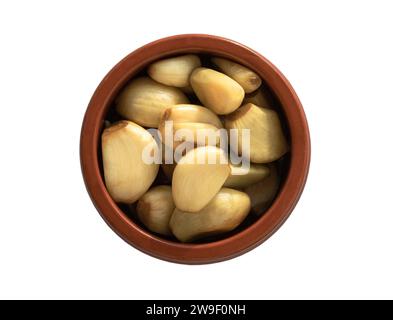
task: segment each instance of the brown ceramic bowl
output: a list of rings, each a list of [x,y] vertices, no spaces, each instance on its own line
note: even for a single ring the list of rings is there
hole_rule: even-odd
[[[81,132],[80,149],[81,167],[86,187],[94,204],[105,221],[118,235],[135,248],[155,257],[174,262],[192,264],[212,263],[236,257],[256,247],[272,235],[286,220],[295,206],[303,190],[307,177],[310,159],[310,138],[306,119],[300,102],[293,88],[279,70],[260,54],[245,46],[228,39],[209,35],[190,34],[164,38],[148,44],[131,53],[116,65],[101,82],[91,99],[85,115]],[[213,54],[231,59],[252,69],[260,75],[270,90],[277,104],[291,147],[291,151],[282,162],[282,181],[280,190],[270,208],[260,217],[247,222],[230,234],[223,238],[214,239],[209,242],[193,244],[182,244],[173,239],[165,239],[148,231],[141,226],[124,207],[119,207],[111,198],[106,189],[103,181],[100,150],[100,138],[104,120],[112,108],[113,100],[126,83],[154,60],[185,53]]]

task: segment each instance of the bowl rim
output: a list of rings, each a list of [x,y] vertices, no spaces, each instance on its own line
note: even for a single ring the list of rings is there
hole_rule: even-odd
[[[245,253],[267,240],[288,218],[298,201],[306,183],[310,162],[311,149],[308,125],[301,103],[290,83],[274,65],[259,53],[235,41],[218,36],[203,34],[181,34],[160,39],[145,45],[129,54],[112,68],[97,87],[88,105],[83,121],[80,138],[80,159],[82,173],[87,190],[93,203],[101,216],[112,229],[116,233],[129,244],[143,252],[157,258],[172,262],[187,264],[197,264],[212,263],[230,259]],[[287,122],[291,140],[291,150],[289,167],[287,177],[272,205],[259,219],[242,231],[224,239],[213,242],[200,244],[186,244],[178,243],[161,238],[144,230],[128,218],[111,198],[107,191],[99,169],[98,147],[104,117],[114,98],[129,79],[154,60],[168,56],[195,52],[214,54],[234,60],[256,71],[268,85],[280,101]]]

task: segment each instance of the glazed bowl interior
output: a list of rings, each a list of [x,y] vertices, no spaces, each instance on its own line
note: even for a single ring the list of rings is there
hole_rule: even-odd
[[[308,171],[310,152],[309,137],[307,123],[300,102],[288,81],[272,64],[261,55],[242,45],[227,39],[205,35],[180,35],[159,40],[136,50],[116,65],[101,82],[91,100],[83,123],[81,137],[81,166],[87,189],[98,211],[111,228],[126,241],[138,249],[155,257],[174,262],[194,264],[217,262],[237,256],[255,247],[264,241],[281,226],[293,209],[303,189]],[[109,195],[104,185],[100,144],[100,139],[105,120],[114,121],[121,120],[114,110],[114,102],[118,94],[131,79],[145,74],[145,70],[148,65],[157,60],[187,53],[194,53],[200,55],[204,66],[210,66],[209,57],[216,56],[230,59],[248,67],[259,74],[269,92],[273,107],[279,113],[284,131],[290,146],[290,152],[277,162],[281,184],[280,189],[269,209],[261,216],[250,214],[242,224],[230,233],[204,239],[196,243],[184,244],[179,242],[174,238],[166,238],[148,231],[138,220],[135,213],[135,206],[116,204]],[[153,185],[169,183],[161,171]]]

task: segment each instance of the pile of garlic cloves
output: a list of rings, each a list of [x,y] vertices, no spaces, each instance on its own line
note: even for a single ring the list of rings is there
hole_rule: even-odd
[[[115,100],[114,108],[120,120],[111,123],[104,128],[101,139],[104,180],[107,190],[114,201],[133,206],[140,222],[152,232],[167,237],[173,237],[182,242],[191,242],[232,231],[242,223],[250,213],[256,216],[263,214],[269,207],[277,194],[280,184],[280,178],[277,162],[290,150],[273,102],[260,76],[245,66],[220,57],[210,57],[205,64],[197,54],[187,54],[157,61],[148,66],[145,74],[131,80],[123,89]],[[211,139],[196,143],[195,134],[206,131],[215,131],[237,129],[236,150],[245,150],[241,130],[249,129],[249,143],[247,153],[251,168],[247,169],[231,162],[219,140]],[[162,163],[145,162],[142,155],[147,150],[170,150],[172,156],[181,143],[191,143],[189,150],[180,154],[175,163],[166,163],[166,156],[162,153]],[[179,142],[174,135],[186,128],[191,134]],[[147,129],[156,128],[162,140],[157,141]],[[173,123],[173,132],[168,136],[167,122]],[[199,159],[217,159],[214,163],[200,162]],[[157,177],[160,170],[167,179],[163,181]]]

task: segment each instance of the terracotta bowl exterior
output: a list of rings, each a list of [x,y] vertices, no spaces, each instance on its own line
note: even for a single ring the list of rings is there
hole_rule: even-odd
[[[134,51],[117,64],[100,83],[90,101],[83,122],[80,140],[80,156],[82,172],[87,190],[96,208],[108,225],[122,238],[132,246],[154,257],[177,263],[198,264],[218,262],[236,257],[258,246],[271,236],[286,220],[296,205],[305,185],[310,161],[310,139],[307,122],[302,106],[292,86],[276,67],[260,54],[241,44],[221,37],[197,34],[188,34],[164,38],[148,44]],[[184,244],[161,238],[143,229],[130,219],[111,198],[106,189],[100,169],[100,138],[105,117],[115,97],[126,83],[149,64],[157,59],[185,53],[196,53],[217,55],[231,59],[252,69],[260,75],[280,102],[283,114],[287,123],[291,149],[286,178],[273,204],[258,220],[240,232],[221,240],[208,243],[194,244]]]

